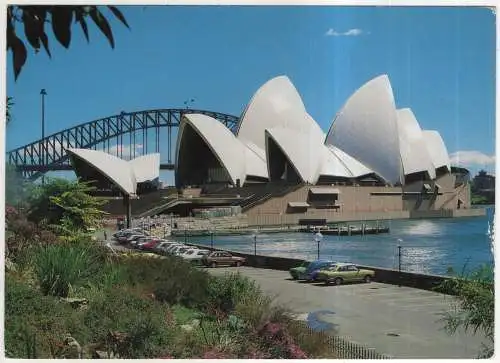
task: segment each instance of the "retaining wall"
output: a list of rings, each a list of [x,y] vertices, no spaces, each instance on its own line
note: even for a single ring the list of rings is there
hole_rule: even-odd
[[[356,265],[360,268],[365,268],[375,271],[375,276],[374,281],[384,283],[404,286],[427,290],[431,290],[450,277],[417,273],[377,267],[361,265]],[[236,256],[243,257],[246,259],[245,265],[252,267],[286,271],[301,264],[304,260],[290,258],[270,256],[265,256],[249,254],[233,251],[227,251]],[[186,243],[188,245],[199,247],[205,249],[211,250],[209,246]],[[214,248],[213,250],[221,250]]]

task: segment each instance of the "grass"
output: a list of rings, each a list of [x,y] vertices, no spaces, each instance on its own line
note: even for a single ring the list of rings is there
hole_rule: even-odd
[[[78,358],[79,354],[86,358],[95,357],[98,351],[108,357],[138,359],[161,358],[289,358],[303,354],[287,331],[289,319],[281,308],[271,307],[271,300],[262,293],[254,281],[237,274],[215,277],[179,258],[151,259],[138,256],[114,256],[90,243],[58,244],[31,249],[17,271],[6,271],[6,300],[5,339],[7,356],[15,358]],[[279,324],[285,333],[278,337],[268,336],[264,328],[270,324]],[[81,298],[87,304],[72,306],[63,300],[67,297]],[[315,356],[314,343],[307,343],[309,356]],[[81,348],[81,352],[67,344],[73,338]],[[182,328],[191,324],[191,329]],[[199,325],[192,325],[198,319]]]
[[[42,293],[56,296],[65,297],[69,294],[71,289],[83,283],[96,274],[99,269],[99,257],[90,246],[78,245],[69,245],[62,244],[43,247],[35,253],[34,264],[35,271]]]

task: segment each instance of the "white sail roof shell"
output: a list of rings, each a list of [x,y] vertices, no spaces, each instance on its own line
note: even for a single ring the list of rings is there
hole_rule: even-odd
[[[336,176],[347,177],[347,178],[364,176],[373,173],[373,171],[354,158],[338,148],[332,145],[324,145],[324,162],[321,175],[328,176]]]
[[[70,148],[65,150],[70,154],[70,157],[77,157],[91,166],[100,172],[113,183],[123,192],[128,195],[135,195],[137,184],[134,174],[130,165],[128,162],[115,156],[102,151],[96,150],[76,148]]]
[[[300,96],[288,77],[284,76],[279,76],[270,80],[258,89],[247,106],[240,119],[240,123],[237,133],[237,137],[244,143],[250,142],[262,150],[266,150],[265,137],[265,130],[277,127],[300,130],[304,128],[304,114],[306,114],[305,107]]]
[[[397,125],[397,117],[393,92],[387,75],[382,75],[368,82],[356,91],[348,100],[335,119],[328,133],[326,143],[334,146],[342,150],[363,164],[388,182],[395,184],[402,181],[402,168],[399,150],[399,141]]]
[[[397,110],[398,129],[400,149],[401,158],[403,165],[404,174],[406,175],[419,172],[427,172],[431,180],[436,178],[435,168],[424,139],[422,135],[422,131],[411,109],[406,108]]]
[[[131,160],[128,162],[135,176],[137,183],[141,183],[155,180],[155,179],[159,178],[160,170],[160,153],[153,153],[151,154],[143,155]]]
[[[246,176],[255,176],[264,178],[268,178],[268,172],[267,168],[265,151],[259,148],[251,142],[246,143],[242,143],[245,149],[246,163]]]
[[[241,184],[245,183],[246,175],[246,163],[247,157],[245,153],[245,147],[240,141],[236,139],[234,135],[227,127],[217,120],[209,116],[201,114],[185,114],[182,120],[178,137],[182,138],[183,131],[186,123],[192,127],[205,142],[228,173],[232,183],[236,185],[236,180],[239,179]],[[177,157],[179,151],[177,149]]]
[[[323,155],[322,158],[322,165],[320,173],[321,176],[333,176],[349,178],[353,176],[349,169],[344,165],[334,152],[327,146],[323,145],[322,150]]]
[[[318,135],[311,130],[307,133],[288,128],[277,127],[270,129],[266,129],[266,138],[271,137],[281,149],[297,172],[298,174],[305,183],[315,184],[318,180],[320,174],[323,154],[321,139],[316,138]]]
[[[436,169],[441,167],[446,166],[449,172],[451,169],[449,155],[445,144],[441,136],[438,131],[432,130],[423,130],[422,132],[424,140],[430,155],[432,161]]]

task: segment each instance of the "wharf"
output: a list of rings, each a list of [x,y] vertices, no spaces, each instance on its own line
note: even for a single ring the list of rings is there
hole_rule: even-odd
[[[387,226],[369,226],[362,224],[364,225],[359,226],[331,227],[327,226],[321,227],[312,227],[301,228],[297,231],[304,233],[320,232],[321,234],[326,235],[350,236],[353,235],[365,235],[386,233],[390,233],[390,228]]]
[[[205,237],[213,235],[225,236],[238,235],[252,235],[256,233],[261,234],[283,233],[286,232],[296,232],[301,228],[298,226],[282,226],[274,227],[270,226],[262,227],[263,226],[257,227],[249,226],[251,227],[247,227],[228,229],[223,228],[219,229],[215,229],[212,231],[204,229],[176,229],[172,230],[171,235],[174,237]]]

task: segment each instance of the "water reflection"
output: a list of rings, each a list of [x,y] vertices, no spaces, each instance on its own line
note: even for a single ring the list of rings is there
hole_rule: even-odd
[[[447,267],[453,267],[457,272],[462,269],[466,261],[471,260],[468,264],[471,268],[483,263],[490,263],[493,259],[491,244],[485,232],[488,221],[493,215],[483,217],[452,219],[416,220],[400,220],[391,222],[391,233],[387,234],[360,236],[337,236],[325,235],[320,245],[321,258],[389,268],[398,268],[398,239],[402,239],[402,266],[404,270],[441,274],[446,273]],[[283,256],[301,259],[313,260],[317,258],[317,245],[311,233],[286,232],[277,234],[257,234],[257,253],[262,255]],[[253,236],[246,235],[242,236],[216,236],[214,242],[216,247],[249,253],[253,254],[254,246]],[[210,245],[210,237],[191,239],[191,242]]]
[[[441,227],[439,222],[428,220],[419,220],[421,221],[414,222],[414,224],[409,226],[405,233],[406,235],[424,236],[437,235],[441,233]]]

